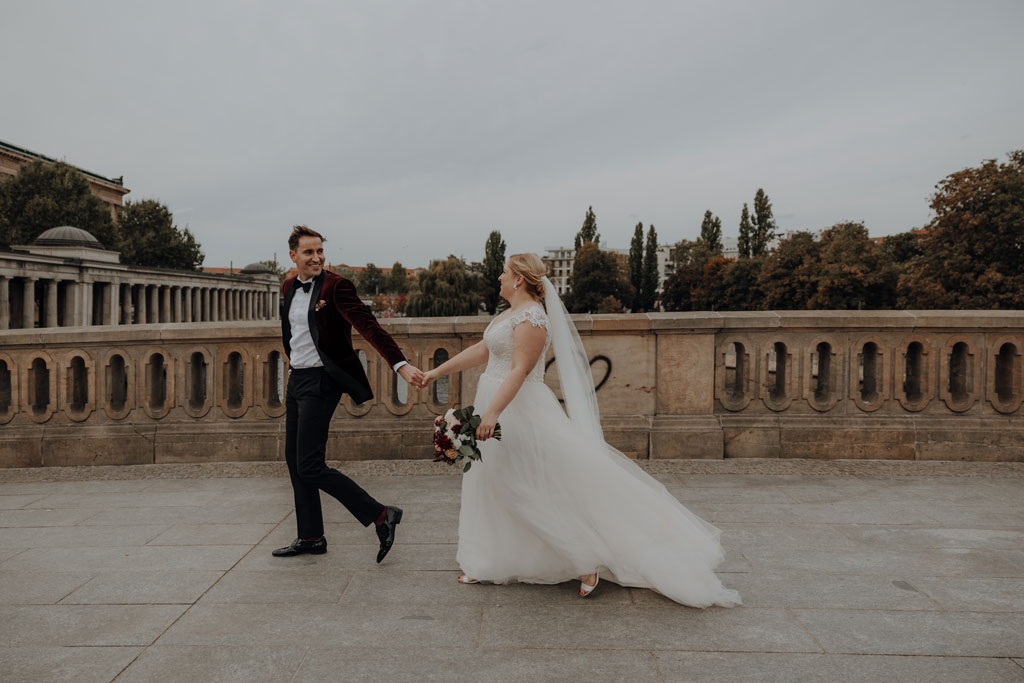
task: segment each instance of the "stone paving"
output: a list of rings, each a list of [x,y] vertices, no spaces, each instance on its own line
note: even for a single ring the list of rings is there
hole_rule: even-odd
[[[375,565],[376,539],[332,500],[326,500],[328,554],[278,560],[269,551],[294,537],[290,490],[279,463],[0,471],[0,679],[7,681],[695,681],[1007,681],[1024,682],[1024,470],[1019,463],[907,463],[848,461],[671,461],[644,463],[684,504],[722,528],[728,555],[719,575],[745,598],[742,608],[698,610],[679,606],[654,593],[603,583],[586,602],[575,596],[576,585],[459,586],[455,561],[460,478],[431,463],[353,463],[344,467],[376,496],[406,509],[397,544],[383,564]]]

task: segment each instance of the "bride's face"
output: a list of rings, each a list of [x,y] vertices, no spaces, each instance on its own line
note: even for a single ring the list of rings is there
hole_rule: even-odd
[[[510,301],[515,291],[513,285],[517,278],[511,271],[507,263],[506,262],[502,274],[498,277],[500,286],[499,291],[499,295],[507,301]]]

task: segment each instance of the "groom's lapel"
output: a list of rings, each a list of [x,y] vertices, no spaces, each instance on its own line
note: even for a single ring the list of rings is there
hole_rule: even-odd
[[[320,294],[325,277],[324,273],[314,278],[311,290],[308,310],[307,312],[309,329],[315,346],[319,349],[319,332],[317,322],[315,305],[319,300]]]

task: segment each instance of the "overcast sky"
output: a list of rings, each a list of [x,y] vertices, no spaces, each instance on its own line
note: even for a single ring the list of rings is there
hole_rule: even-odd
[[[725,235],[735,235],[742,205],[762,186],[771,198],[780,229],[818,229],[843,220],[864,221],[872,235],[890,234],[925,224],[934,184],[949,173],[1024,146],[1024,0],[850,0],[598,2],[594,0],[278,2],[0,1],[0,138],[109,177],[123,176],[131,199],[158,198],[198,236],[211,267],[287,256],[286,238],[292,224],[304,222],[325,233],[331,263],[420,266],[452,252],[479,261],[489,230],[500,229],[511,253],[571,243],[589,205],[593,205],[604,244],[627,247],[637,221],[656,226],[661,244],[696,237],[706,208],[723,218]]]

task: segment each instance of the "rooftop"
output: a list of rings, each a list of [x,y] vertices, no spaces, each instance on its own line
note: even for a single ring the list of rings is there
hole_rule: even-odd
[[[0,151],[5,151],[30,159],[37,159],[54,163],[62,161],[15,145],[4,141],[0,139]],[[109,178],[76,166],[75,168],[86,176],[107,184],[124,188],[123,176],[115,178]]]

